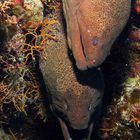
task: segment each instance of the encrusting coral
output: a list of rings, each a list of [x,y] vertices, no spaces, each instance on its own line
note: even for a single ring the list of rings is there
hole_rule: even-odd
[[[43,99],[40,92],[40,85],[36,76],[35,68],[36,60],[36,56],[46,48],[46,40],[56,39],[55,37],[45,33],[46,30],[51,31],[50,25],[51,26],[58,21],[53,20],[51,21],[47,18],[43,20],[43,6],[40,0],[25,1],[19,0],[12,1],[14,0],[10,0],[8,1],[0,1],[0,19],[1,17],[0,26],[0,32],[1,30],[0,37],[2,38],[1,42],[0,55],[0,69],[2,73],[0,80],[0,127],[7,124],[7,128],[10,121],[12,120],[13,116],[18,116],[18,114],[24,115],[28,117],[30,108],[32,105],[35,116],[34,114],[33,118],[39,118],[43,121],[46,121],[46,116],[43,103]],[[20,136],[15,135],[15,138],[20,139]],[[8,132],[14,136],[12,130]],[[42,30],[40,29],[44,26],[46,29]],[[46,57],[45,52],[43,55],[45,59]],[[11,118],[10,119],[9,114],[11,114]],[[19,117],[14,117],[17,118]]]

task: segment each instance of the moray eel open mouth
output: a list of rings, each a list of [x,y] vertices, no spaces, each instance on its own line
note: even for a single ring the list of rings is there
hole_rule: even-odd
[[[104,0],[106,1],[100,0],[63,0],[63,8],[67,26],[67,37],[69,48],[71,49],[76,62],[77,67],[81,70],[85,70],[92,67],[97,67],[101,65],[104,61],[106,57],[110,54],[110,50],[113,43],[118,36],[121,32],[126,24],[130,14],[131,0]]]
[[[68,128],[68,127],[64,121],[59,118],[59,120],[63,134],[65,140],[89,140],[90,139],[93,128],[93,124],[92,124],[88,127],[84,129],[80,130],[82,129],[77,130],[79,129]]]

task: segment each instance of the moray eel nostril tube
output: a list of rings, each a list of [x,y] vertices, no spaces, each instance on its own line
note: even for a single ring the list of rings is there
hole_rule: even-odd
[[[126,24],[129,17],[130,12],[131,0],[62,0],[63,4],[64,13],[67,25],[67,36],[68,40],[69,48],[71,48],[78,68],[81,70],[85,70],[91,67],[96,67],[102,64],[108,55],[112,45],[115,40],[121,32]]]

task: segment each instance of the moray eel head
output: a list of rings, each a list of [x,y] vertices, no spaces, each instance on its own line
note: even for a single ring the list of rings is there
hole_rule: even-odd
[[[69,137],[71,137],[69,133],[68,127],[69,128],[71,128],[75,130],[83,130],[85,129],[89,131],[89,128],[92,126],[99,115],[100,111],[101,103],[103,93],[102,92],[98,90],[92,89],[92,91],[87,90],[82,94],[78,97],[74,95],[72,90],[68,90],[66,94],[63,96],[60,94],[57,95],[59,96],[54,95],[54,96],[52,95],[53,104],[51,106],[53,112],[55,112],[55,113],[59,119],[61,124],[61,128],[67,129],[67,132],[63,132],[65,133],[63,134],[68,133]],[[92,128],[91,130],[90,134],[92,132]]]
[[[68,40],[69,48],[71,48],[76,62],[77,67],[81,70],[85,70],[92,67],[96,67],[101,65],[104,61],[106,57],[110,54],[110,50],[113,43],[118,36],[121,32],[126,24],[129,17],[130,12],[131,0],[104,0],[106,1],[100,0],[63,0],[63,5],[64,13],[67,25],[67,36]]]

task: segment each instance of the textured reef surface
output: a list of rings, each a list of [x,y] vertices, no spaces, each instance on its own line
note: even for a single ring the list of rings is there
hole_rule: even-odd
[[[39,57],[41,56],[44,62],[50,57],[47,49],[52,47],[52,42],[57,44],[60,40],[59,36],[57,34],[57,25],[60,24],[56,17],[62,11],[62,2],[58,0],[1,0],[0,3],[0,75],[0,139],[5,140],[62,140],[63,138],[58,121],[56,119],[49,110],[48,100],[45,85],[42,79],[42,75],[39,69]],[[140,22],[140,0],[136,0],[132,2],[131,14],[127,26],[117,40],[113,45],[110,55],[101,66],[101,70],[103,73],[105,81],[105,95],[103,100],[102,115],[97,122],[94,129],[91,140],[93,139],[102,140],[122,140],[126,139],[133,140],[139,140],[140,136]]]

